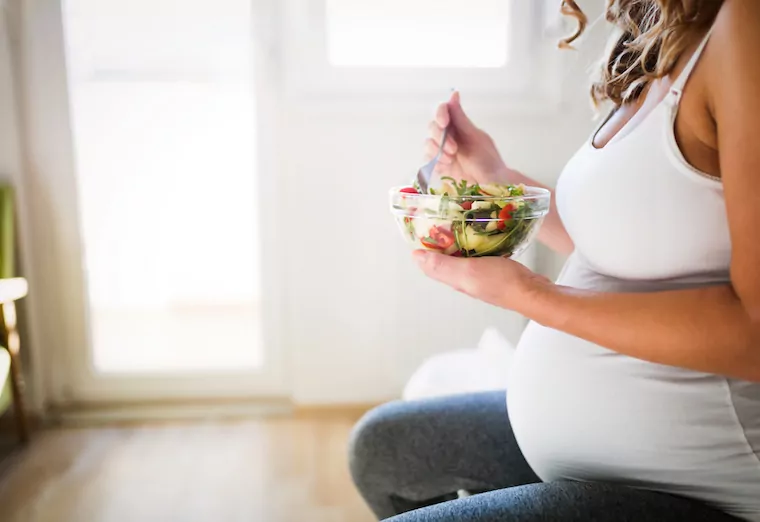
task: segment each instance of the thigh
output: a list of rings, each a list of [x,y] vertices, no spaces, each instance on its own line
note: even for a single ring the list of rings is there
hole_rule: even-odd
[[[740,522],[740,520],[699,502],[683,498],[655,492],[607,484],[570,482],[555,482],[515,487],[474,496],[410,512],[387,520],[387,522],[611,522],[639,522],[646,521],[669,522]]]
[[[351,471],[358,484],[381,487],[389,493],[398,493],[412,499],[423,500],[431,495],[450,493],[451,488],[489,490],[537,482],[538,478],[524,459],[513,434],[507,414],[505,391],[461,395],[427,400],[390,403],[372,411],[357,424],[352,437],[350,452]]]

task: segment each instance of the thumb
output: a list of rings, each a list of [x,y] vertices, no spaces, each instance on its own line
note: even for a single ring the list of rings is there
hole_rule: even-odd
[[[429,277],[440,282],[451,286],[458,290],[462,291],[467,284],[466,259],[458,258],[438,253],[421,250],[417,250],[413,254],[414,259],[425,274]]]
[[[455,91],[452,95],[448,103],[448,106],[452,124],[460,133],[467,134],[477,130],[476,126],[465,112],[461,104],[461,99],[459,91]]]

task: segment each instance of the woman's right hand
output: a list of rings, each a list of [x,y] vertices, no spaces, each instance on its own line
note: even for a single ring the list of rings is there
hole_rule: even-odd
[[[444,151],[436,168],[436,175],[452,177],[456,180],[464,180],[482,185],[493,184],[516,184],[523,183],[530,186],[542,187],[541,184],[506,166],[491,137],[472,122],[462,108],[459,93],[455,92],[449,101],[439,106],[434,120],[430,124],[430,136],[426,143],[425,156],[427,162],[437,154],[442,137],[443,129],[450,124]],[[554,251],[567,255],[573,252],[574,245],[561,220],[556,208],[556,203],[552,197],[552,210],[545,220],[537,238]]]
[[[429,125],[429,135],[425,148],[425,161],[429,161],[437,154],[445,127],[449,125],[449,131],[443,153],[436,168],[436,175],[452,177],[456,180],[467,180],[472,183],[485,184],[503,184],[520,182],[510,175],[510,171],[501,157],[492,138],[473,123],[462,109],[459,92],[454,92],[448,102],[440,105],[436,112],[435,118]]]

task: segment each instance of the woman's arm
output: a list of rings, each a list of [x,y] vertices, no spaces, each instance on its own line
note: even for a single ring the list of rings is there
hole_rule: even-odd
[[[608,293],[579,290],[553,284],[515,261],[495,258],[459,259],[418,250],[415,256],[423,271],[429,276],[475,298],[519,313],[545,326],[565,332],[626,355],[648,361],[760,382],[760,300],[754,299],[755,313],[737,294],[730,284],[691,290],[653,293]]]
[[[723,182],[732,243],[731,284],[693,290],[640,294],[606,293],[578,290],[551,284],[515,262],[496,259],[451,259],[436,255],[415,254],[423,269],[432,277],[485,301],[517,311],[538,322],[624,354],[649,361],[760,382],[760,95],[760,3],[756,0],[728,0],[717,23],[711,44],[713,54],[709,106],[716,122]]]
[[[730,285],[684,291],[632,294],[589,292],[554,285],[541,288],[537,285],[533,288],[534,298],[524,300],[525,314],[543,325],[560,330],[629,356],[653,362],[760,382],[760,318],[753,318]]]

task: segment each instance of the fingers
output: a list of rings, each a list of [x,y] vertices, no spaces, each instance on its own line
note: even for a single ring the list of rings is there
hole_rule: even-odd
[[[429,137],[426,141],[424,151],[424,157],[425,161],[430,161],[437,155],[439,148],[438,142]],[[452,164],[454,160],[453,155],[448,153],[444,150],[444,152],[439,159],[439,165],[445,165],[447,166]]]
[[[436,111],[434,120],[440,128],[444,128],[449,125],[450,121],[449,107],[447,103],[443,103],[438,106]]]
[[[438,254],[432,254],[426,251],[420,250],[413,252],[414,259],[425,274],[433,279],[446,283],[457,278],[452,278],[452,274],[453,270],[450,261],[462,261],[462,259],[450,257]]]
[[[416,262],[427,276],[460,292],[485,302],[501,307],[514,310],[516,305],[526,301],[522,297],[538,277],[525,267],[512,260],[493,257],[475,258],[458,258],[427,251],[417,251],[413,254]],[[546,280],[545,284],[552,284]]]
[[[477,130],[477,128],[462,107],[460,93],[457,91],[452,94],[450,101],[447,104],[447,115],[457,131],[466,135]]]
[[[424,155],[425,161],[430,161],[438,154],[441,141],[443,137],[443,129],[448,126],[452,121],[450,111],[450,101],[437,106],[434,120],[429,123],[429,137],[426,141],[424,149]],[[434,172],[442,175],[447,174],[453,163],[459,147],[457,142],[453,136],[454,132],[448,132],[441,156]]]
[[[443,129],[435,122],[430,122],[429,127],[429,135],[437,145],[439,145],[443,136]],[[456,155],[458,148],[458,144],[449,132],[444,147],[444,152],[451,155]]]
[[[429,277],[435,280],[450,286],[456,290],[464,293],[471,294],[471,280],[470,276],[471,268],[471,260],[462,258],[457,258],[435,253],[420,250],[413,253],[414,259],[425,274]]]

